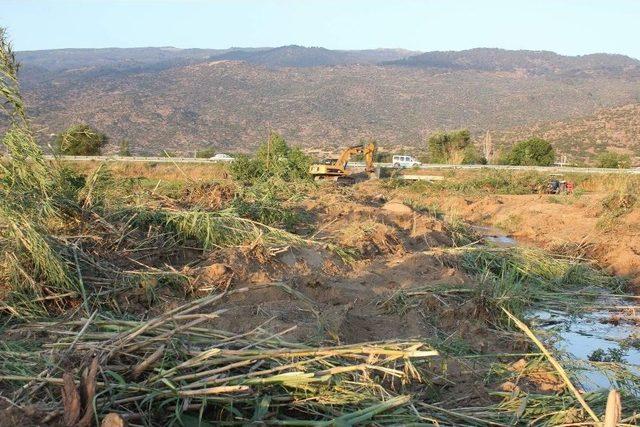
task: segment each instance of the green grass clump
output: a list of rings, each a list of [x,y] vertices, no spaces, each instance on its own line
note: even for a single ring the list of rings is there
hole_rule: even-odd
[[[529,173],[519,173],[511,171],[491,170],[493,171],[483,171],[465,176],[460,179],[454,176],[448,177],[444,180],[435,182],[434,187],[438,189],[444,189],[467,194],[472,193],[513,194],[535,194],[544,192],[547,189],[548,175],[533,172]]]
[[[449,191],[466,195],[485,194],[516,195],[545,193],[549,178],[548,174],[533,172],[524,172],[497,170],[482,170],[469,172],[443,171],[444,179],[440,181],[429,182],[421,181],[410,181],[394,178],[386,179],[382,187],[391,190],[402,188],[420,194],[441,191]]]
[[[464,251],[460,256],[461,266],[467,273],[479,278],[478,297],[484,300],[484,305],[494,313],[499,314],[499,307],[503,307],[520,317],[524,309],[533,305],[571,311],[586,308],[603,289],[612,293],[622,293],[625,286],[625,280],[611,276],[585,263],[565,258],[555,257],[548,253],[537,249],[521,247],[515,248],[498,248],[474,247]]]
[[[278,180],[271,180],[265,183],[257,184],[250,187],[241,188],[236,194],[231,205],[240,216],[251,219],[266,225],[275,226],[288,230],[292,230],[299,224],[305,220],[304,214],[299,211],[292,208],[293,202],[299,201],[307,188],[296,188],[295,184],[288,183]]]

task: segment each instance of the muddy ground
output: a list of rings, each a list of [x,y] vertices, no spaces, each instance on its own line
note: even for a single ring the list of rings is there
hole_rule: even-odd
[[[458,217],[469,223],[493,226],[516,238],[519,242],[540,247],[555,253],[562,253],[594,260],[613,274],[630,278],[640,291],[640,207],[634,206],[614,213],[607,205],[612,195],[605,192],[596,192],[579,195],[556,195],[538,194],[516,195],[462,195],[445,192],[437,192],[433,194],[421,194],[416,197],[424,203],[435,204],[450,216]],[[402,197],[403,193],[399,191],[396,197]],[[369,191],[377,192],[375,186]],[[405,197],[415,197],[415,195],[405,195]]]

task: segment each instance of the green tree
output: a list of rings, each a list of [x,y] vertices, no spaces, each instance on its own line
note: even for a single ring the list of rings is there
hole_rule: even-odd
[[[626,154],[622,154],[610,151],[604,151],[597,156],[596,161],[596,166],[600,168],[621,168],[619,169],[629,168],[631,164],[630,156]]]
[[[465,129],[447,132],[437,132],[430,135],[427,141],[429,158],[429,161],[433,163],[460,163],[464,157],[464,151],[471,143],[471,139],[470,132]]]
[[[555,152],[551,144],[547,141],[543,139],[534,137],[527,140],[520,141],[513,146],[510,151],[505,154],[499,163],[513,165],[538,166],[548,166],[553,165],[555,158]]]
[[[103,133],[86,124],[78,124],[70,127],[66,130],[56,136],[55,143],[55,147],[58,153],[65,155],[86,156],[100,155],[102,147],[106,144],[108,140],[107,136]]]
[[[272,130],[266,142],[260,145],[256,155],[256,158],[262,162],[267,168],[276,163],[276,161],[287,157],[289,153],[290,149],[282,136]]]

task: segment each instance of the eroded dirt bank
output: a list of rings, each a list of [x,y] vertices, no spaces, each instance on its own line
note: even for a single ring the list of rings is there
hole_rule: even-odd
[[[488,194],[464,195],[446,191],[430,190],[417,192],[409,189],[398,189],[385,192],[377,183],[368,183],[363,187],[369,193],[387,194],[387,197],[416,200],[427,206],[433,206],[452,218],[458,217],[465,222],[496,227],[515,237],[521,242],[537,246],[556,253],[592,259],[615,275],[629,276],[638,291],[640,284],[640,207],[636,206],[629,200],[602,192],[573,195],[549,195],[545,194],[505,195]]]

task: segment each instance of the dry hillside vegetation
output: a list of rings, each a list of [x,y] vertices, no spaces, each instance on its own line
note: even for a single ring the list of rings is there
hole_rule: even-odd
[[[568,155],[570,161],[575,162],[586,161],[593,158],[598,154],[606,150],[611,150],[628,155],[637,162],[640,157],[640,104],[630,104],[624,106],[599,110],[596,114],[583,117],[519,127],[514,129],[493,133],[493,140],[496,145],[504,147],[510,146],[516,141],[525,139],[533,135],[541,137],[553,143],[559,153]]]
[[[44,138],[78,121],[88,122],[112,137],[113,143],[108,151],[116,152],[118,139],[131,140],[133,153],[158,154],[163,148],[187,155],[204,146],[213,146],[220,150],[251,151],[268,129],[276,129],[293,144],[311,147],[341,146],[364,137],[375,137],[388,147],[399,145],[423,147],[426,135],[435,130],[467,127],[478,133],[591,114],[601,108],[637,102],[640,97],[638,63],[633,59],[611,55],[571,58],[548,53],[483,50],[459,52],[454,59],[431,54],[429,63],[417,66],[394,62],[378,66],[372,58],[381,58],[383,53],[345,52],[290,47],[256,52],[235,51],[203,58],[201,51],[185,59],[165,59],[156,52],[141,60],[139,51],[132,60],[101,61],[99,52],[82,60],[71,57],[68,68],[63,68],[68,52],[44,52],[41,59],[36,51],[24,56],[24,68],[26,97]],[[344,58],[359,58],[356,64]]]

